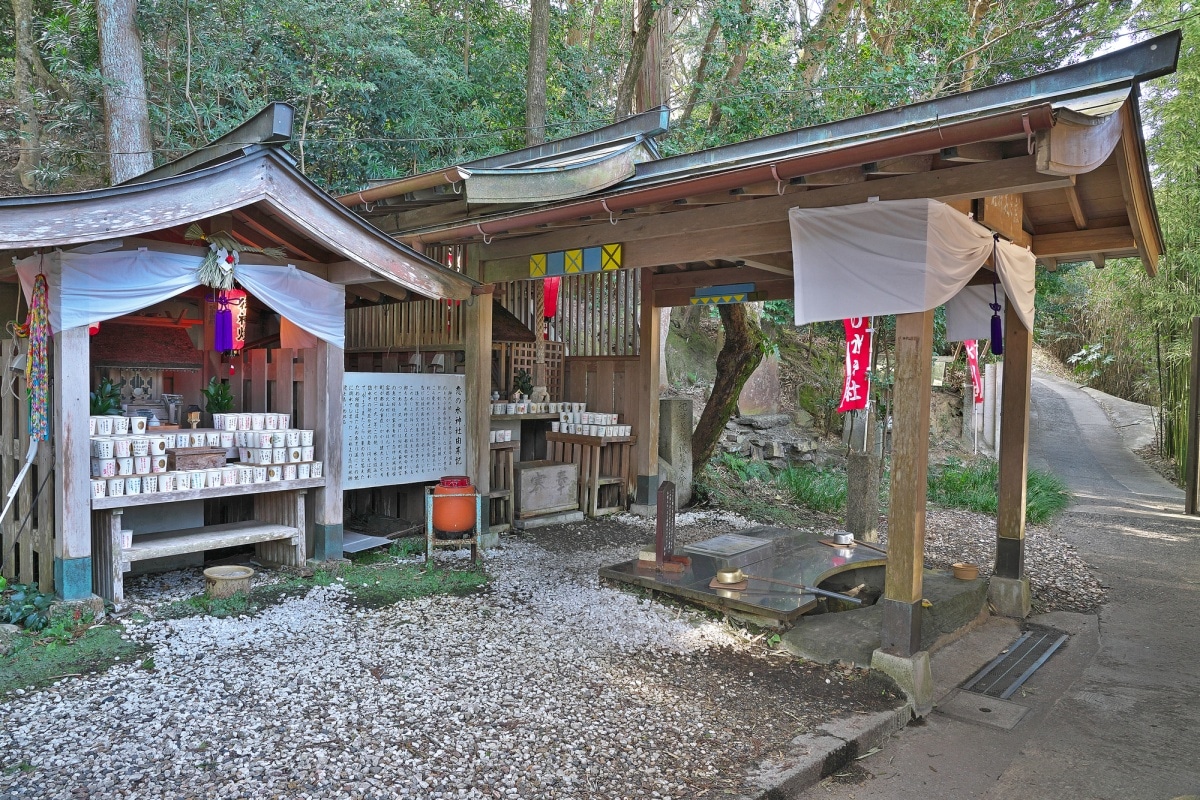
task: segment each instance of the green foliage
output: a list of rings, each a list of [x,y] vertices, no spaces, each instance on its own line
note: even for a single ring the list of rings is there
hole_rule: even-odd
[[[1103,343],[1095,343],[1087,346],[1068,357],[1067,363],[1072,366],[1074,373],[1082,378],[1085,383],[1089,383],[1099,377],[1102,373],[1104,368],[1115,361],[1115,356],[1105,352],[1105,347]]]
[[[794,324],[795,317],[794,302],[790,300],[776,300],[772,301],[765,301],[763,309],[763,317],[772,324],[777,326]]]
[[[927,500],[943,506],[958,508],[995,515],[998,507],[998,463],[990,460],[969,464],[952,460],[939,468],[931,468],[928,479]],[[1057,475],[1036,469],[1029,469],[1027,476],[1026,505],[1026,520],[1034,525],[1048,522],[1070,504],[1070,494],[1064,482]]]
[[[781,472],[777,477],[778,484],[787,491],[794,502],[802,506],[828,514],[838,514],[845,510],[847,499],[847,477],[842,471],[824,470],[809,466],[791,466]]]
[[[55,596],[51,593],[43,593],[38,590],[38,585],[34,584],[14,584],[7,589],[1,589],[6,592],[0,612],[0,621],[20,626],[30,631],[41,631],[49,625]]]
[[[533,387],[533,381],[531,373],[527,370],[523,369],[517,369],[514,375],[514,383],[513,387],[514,391],[519,392],[527,397],[532,393]]]
[[[201,391],[205,399],[205,411],[209,413],[224,413],[230,411],[233,406],[233,395],[229,385],[219,381],[215,375]]]
[[[751,480],[768,480],[772,477],[769,465],[761,461],[748,459],[738,454],[729,452],[721,452],[718,457],[719,463],[740,481],[745,482]]]
[[[91,391],[89,395],[90,409],[90,414],[94,416],[111,415],[120,415],[122,411],[122,397],[120,388],[111,382],[109,378],[103,376],[97,388]]]
[[[134,660],[144,651],[143,646],[122,638],[125,628],[120,625],[88,625],[80,619],[68,636],[48,638],[41,634],[26,634],[15,638],[13,651],[0,659],[0,694],[19,688],[46,686],[66,676],[76,676],[93,672],[102,672],[117,663]]]

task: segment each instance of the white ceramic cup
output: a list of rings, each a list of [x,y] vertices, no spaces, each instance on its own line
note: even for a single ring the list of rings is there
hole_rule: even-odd
[[[113,453],[115,457],[120,458],[130,457],[131,453],[131,449],[132,441],[127,437],[115,437],[111,440],[113,444]]]
[[[263,430],[265,425],[265,414],[259,413],[253,413],[251,416],[252,420],[251,425],[251,429],[257,431]]]
[[[158,476],[153,474],[145,475],[141,478],[142,483],[141,486],[143,493],[156,493],[159,491],[158,486]]]
[[[102,436],[111,436],[113,432],[113,416],[99,416],[94,418],[96,422],[96,434]]]
[[[282,473],[283,465],[279,464],[273,464],[267,468],[267,482],[274,482],[282,480]]]
[[[229,486],[236,485],[238,480],[238,468],[234,466],[228,466],[221,469],[221,479],[220,484],[223,486]]]
[[[266,481],[268,468],[265,466],[255,466],[253,469],[253,479],[254,483],[262,483]]]
[[[166,445],[167,439],[163,436],[153,436],[149,438],[149,451],[151,455],[165,455],[167,447]]]
[[[112,438],[104,438],[99,437],[91,439],[92,456],[96,458],[105,459],[114,458],[114,446]]]
[[[137,495],[141,494],[142,488],[142,478],[138,476],[134,476],[125,478],[125,495]]]
[[[170,492],[175,490],[175,473],[164,473],[159,475],[158,476],[158,489],[160,493]]]
[[[151,469],[151,458],[147,455],[143,456],[137,456],[133,457],[134,465],[134,475],[145,475],[150,473]]]
[[[323,463],[319,461],[313,461],[311,465],[310,473],[312,478],[321,478],[323,471]]]
[[[167,472],[168,460],[166,455],[159,455],[157,456],[150,456],[151,460],[151,473],[160,474]]]
[[[284,465],[283,472],[283,480],[297,480],[297,464],[293,463]]]
[[[128,476],[134,474],[134,458],[128,456],[115,459],[117,464],[117,476]]]
[[[92,498],[102,498],[106,496],[107,490],[107,480],[103,478],[95,478],[91,480],[92,494]]]
[[[241,431],[250,431],[252,427],[252,414],[246,413],[239,413],[237,416],[237,428]]]
[[[313,446],[314,430],[300,430],[300,446]]]
[[[148,439],[144,437],[138,437],[132,439],[130,443],[130,454],[136,457],[141,456],[145,456],[149,454],[150,443]]]
[[[283,464],[287,462],[288,458],[288,449],[281,447],[279,448],[273,448],[271,452],[272,455],[271,464]]]
[[[221,433],[216,431],[205,432],[205,441],[203,446],[208,447],[219,447],[221,444]]]
[[[144,435],[147,431],[148,421],[146,417],[140,415],[130,418],[130,433],[137,435]]]
[[[293,447],[300,446],[300,432],[297,430],[287,430],[284,434],[284,445],[288,447]]]
[[[237,468],[238,482],[240,484],[251,484],[253,481],[253,477],[254,471],[252,466],[241,466]]]
[[[235,447],[235,436],[233,432],[225,431],[220,432],[220,446],[229,449]]]
[[[94,436],[96,433],[97,417],[91,416],[89,419],[89,435]]]
[[[301,455],[300,462],[309,462],[315,459],[315,448],[311,446],[301,447]]]
[[[112,416],[112,432],[117,435],[126,435],[129,431],[129,425],[130,421],[128,417],[118,416]]]
[[[179,438],[177,434],[164,434],[162,438],[165,440],[165,449],[175,449],[178,445],[177,443]]]
[[[285,432],[276,430],[270,434],[270,446],[274,448],[285,447],[286,445],[286,436]]]
[[[301,463],[297,465],[297,477],[300,479],[307,479],[311,477],[311,464],[307,463]]]
[[[123,496],[125,493],[125,477],[114,477],[107,480],[107,488],[108,496],[112,497]]]
[[[276,414],[269,413],[264,415],[264,429],[273,431],[278,429],[278,415]]]

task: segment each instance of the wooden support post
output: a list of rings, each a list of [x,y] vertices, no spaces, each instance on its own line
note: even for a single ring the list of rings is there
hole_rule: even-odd
[[[997,518],[997,545],[994,575],[1001,578],[1020,579],[1024,576],[1023,553],[1025,533],[1025,518],[1032,353],[1032,335],[1017,315],[1010,301],[1006,306],[1004,344],[1004,364],[1001,403],[1001,414],[998,503]]]
[[[90,455],[90,446],[88,425],[90,373],[89,366],[90,343],[86,326],[57,332],[53,338],[53,418],[51,435],[57,456],[54,493],[55,503],[54,575],[56,593],[65,600],[77,600],[92,597]],[[41,447],[50,447],[52,442],[41,442]]]
[[[314,380],[316,403],[314,444],[318,459],[323,462],[325,486],[312,492],[314,546],[310,551],[317,562],[342,559],[343,523],[343,496],[344,468],[342,447],[343,419],[343,390],[345,357],[344,350],[321,340],[313,350],[306,351],[305,381]],[[310,355],[315,363],[310,366],[307,362]],[[310,411],[306,408],[306,416],[313,416]]]
[[[467,416],[465,449],[467,472],[480,496],[487,497],[491,490],[490,481],[491,455],[489,445],[492,338],[493,286],[484,286],[486,293],[475,295],[464,302],[464,332],[465,386]],[[479,278],[482,274],[479,245],[470,245],[466,251],[466,272],[468,276]],[[489,520],[484,518],[481,522],[485,534]]]
[[[933,322],[934,312],[930,311],[896,315],[896,379],[893,411],[893,443],[889,524],[889,554],[885,580],[881,650],[907,658],[921,649],[921,609],[931,391]]]
[[[1200,420],[1200,317],[1193,317],[1191,324],[1192,343],[1189,376],[1188,432],[1186,455],[1184,459],[1185,487],[1185,514],[1194,515],[1198,514],[1198,481],[1200,481]]]
[[[640,353],[637,379],[641,403],[634,429],[637,439],[637,472],[634,503],[648,510],[656,506],[658,483],[658,456],[660,347],[659,309],[654,304],[654,275],[646,269],[641,276],[640,319]]]

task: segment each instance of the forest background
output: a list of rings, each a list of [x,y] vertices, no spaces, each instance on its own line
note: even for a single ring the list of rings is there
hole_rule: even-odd
[[[1146,88],[1143,109],[1166,253],[1153,280],[1135,260],[1059,265],[1054,273],[1039,267],[1037,340],[1074,366],[1081,380],[1110,393],[1160,408],[1160,452],[1170,459],[1184,452],[1191,317],[1200,314],[1200,189],[1195,161],[1200,152],[1200,59],[1195,48],[1200,21],[1191,3],[1070,0],[312,0],[11,0],[0,6],[0,194],[72,191],[106,185],[122,171],[121,158],[162,164],[228,131],[273,100],[287,101],[297,109],[297,133],[291,148],[304,172],[333,193],[360,188],[368,180],[402,176],[592,129],[647,107],[669,104],[672,130],[659,141],[665,154],[689,152],[1025,77],[1175,27],[1185,31],[1179,72]],[[113,122],[144,98],[147,125],[132,146]],[[144,74],[144,92],[130,76],[135,61]]]

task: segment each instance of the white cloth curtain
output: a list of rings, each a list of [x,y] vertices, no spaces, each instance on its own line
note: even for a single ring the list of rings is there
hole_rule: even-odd
[[[127,315],[166,300],[199,285],[195,274],[202,261],[201,257],[146,250],[112,252],[96,254],[62,253],[52,256],[33,256],[16,262],[16,269],[27,299],[31,295],[34,279],[40,271],[47,275],[51,309],[50,320],[53,331],[66,330]],[[345,346],[344,312],[345,289],[291,266],[282,267],[239,264],[235,273],[240,284],[251,294],[299,328],[341,349]]]
[[[796,325],[853,317],[922,312],[944,304],[955,321],[950,339],[990,338],[991,287],[970,287],[972,291],[962,292],[968,281],[993,253],[993,233],[942,202],[926,199],[875,202],[819,209],[792,209],[789,213],[793,248]],[[1032,330],[1034,314],[1034,256],[1026,249],[1001,239],[996,245],[997,274],[1005,292],[1023,323]],[[977,310],[981,288],[986,288],[988,297]]]

